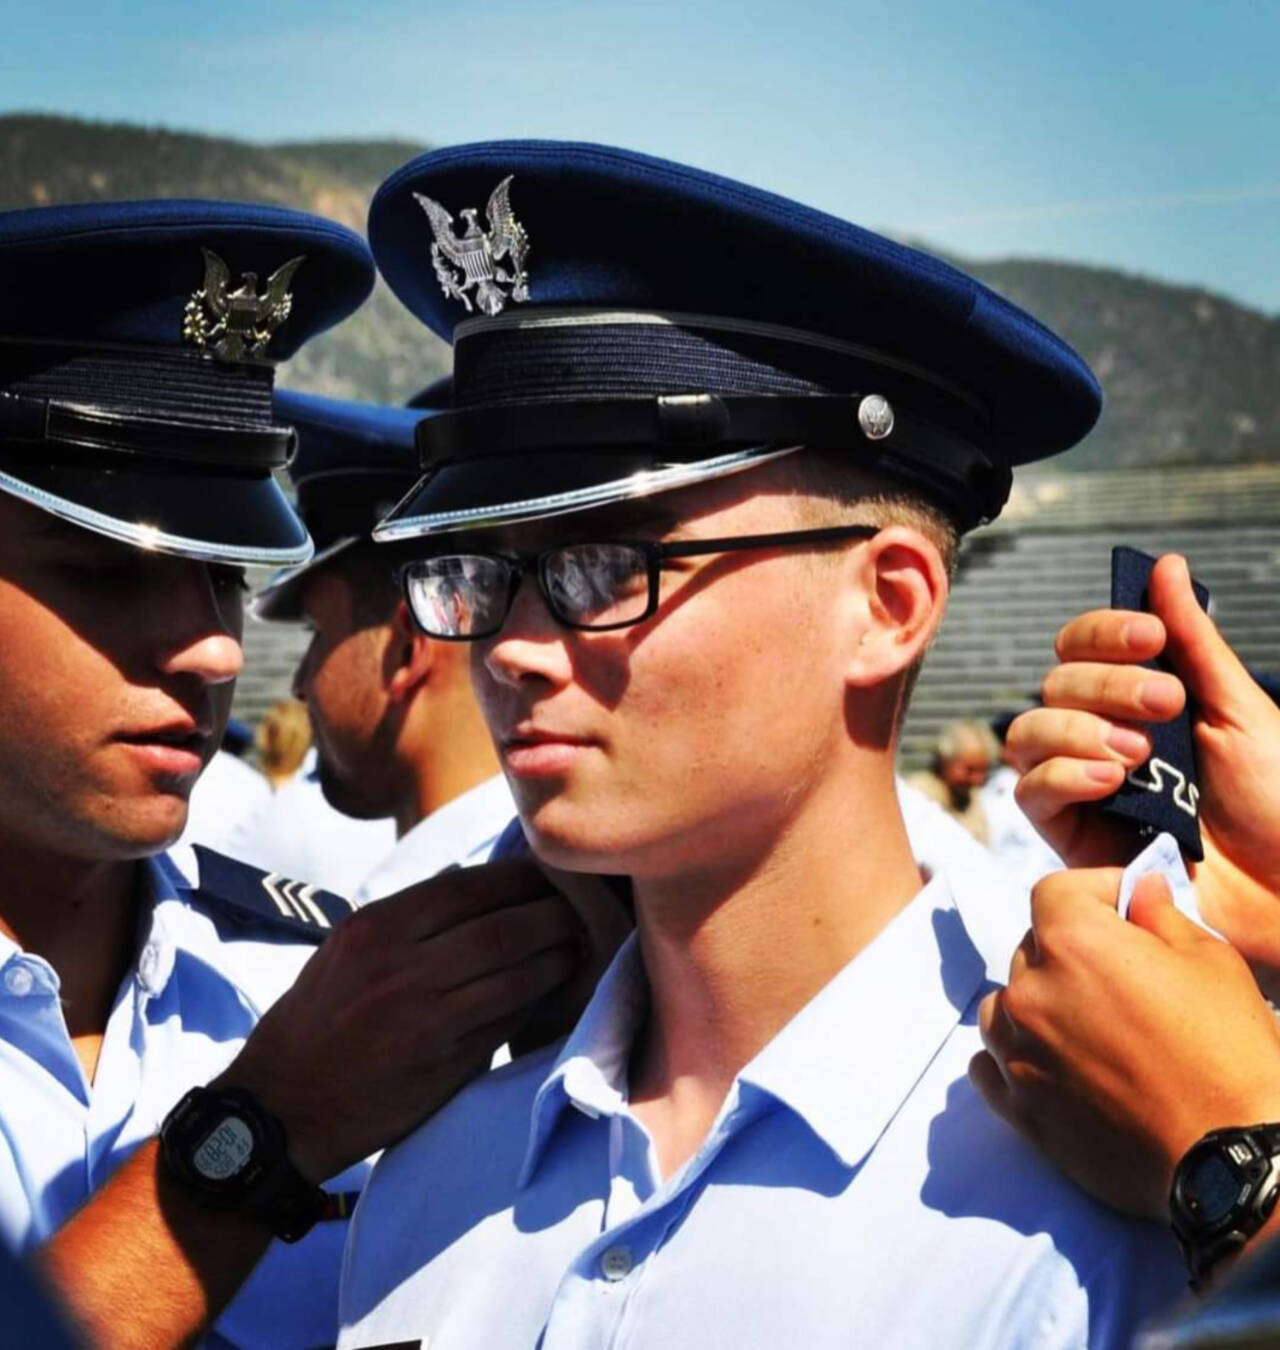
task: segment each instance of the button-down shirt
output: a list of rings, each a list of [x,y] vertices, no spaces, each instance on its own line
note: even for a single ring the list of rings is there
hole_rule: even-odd
[[[635,939],[621,950],[568,1043],[484,1076],[380,1161],[353,1220],[343,1279],[341,1348],[407,1342],[444,1350],[489,1346],[574,1350],[607,1346],[702,1350],[708,1347],[1032,1347],[1125,1346],[1137,1318],[1173,1300],[1186,1283],[1168,1231],[1106,1212],[1056,1172],[985,1107],[968,1082],[966,1064],[980,1047],[975,1004],[992,986],[976,931],[998,932],[984,895],[938,876],[738,1074],[705,1141],[684,1167],[662,1179],[652,1141],[628,1105],[628,1060],[646,1013],[647,987]]]
[[[136,963],[118,991],[105,1031],[94,1081],[87,1082],[64,1020],[57,973],[47,962],[0,934],[0,1240],[24,1252],[38,1246],[63,1225],[160,1124],[187,1089],[216,1077],[234,1057],[265,1010],[291,984],[315,947],[268,929],[224,927],[186,898],[196,878],[194,856],[183,850],[143,863],[148,890]],[[346,1222],[321,1222],[306,1239],[292,1247],[275,1241],[207,1342],[248,1347],[314,1347],[334,1341],[338,1274]],[[364,1164],[327,1183],[335,1191],[356,1192],[368,1172]]]
[[[515,806],[505,779],[500,774],[474,787],[432,812],[404,835],[353,892],[350,898],[359,905],[384,897],[453,866],[465,867],[486,862],[499,836],[515,815]]]

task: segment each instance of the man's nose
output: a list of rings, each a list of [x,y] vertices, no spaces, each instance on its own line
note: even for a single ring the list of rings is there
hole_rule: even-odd
[[[241,639],[242,623],[242,600],[239,593],[225,590],[215,581],[205,565],[193,562],[182,567],[169,590],[160,618],[163,628],[158,637],[156,664],[163,674],[193,674],[206,684],[221,684],[236,679],[243,669],[244,655]]]
[[[495,637],[482,644],[483,650],[482,664],[487,674],[498,683],[515,687],[530,679],[542,679],[557,685],[571,677],[572,669],[565,643],[566,631],[553,618],[534,578],[526,575],[522,581],[502,629]]]

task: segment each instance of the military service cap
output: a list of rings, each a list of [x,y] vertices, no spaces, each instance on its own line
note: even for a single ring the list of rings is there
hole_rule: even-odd
[[[360,542],[369,540],[374,526],[411,490],[420,475],[413,434],[427,404],[412,408],[364,404],[280,390],[275,395],[276,417],[294,427],[299,445],[289,471],[297,493],[297,508],[315,543],[316,553],[309,561],[276,574],[253,600],[253,613],[262,620],[298,623],[302,618],[301,597],[303,579],[321,565]],[[420,395],[447,399],[447,380],[439,389],[434,385]]]
[[[0,213],[0,489],[90,530],[141,546],[214,562],[283,564],[308,558],[312,544],[272,475],[288,461],[293,433],[272,418],[273,364],[356,309],[372,288],[373,270],[367,247],[356,234],[332,222],[284,209],[204,201],[151,201],[91,204]]]
[[[997,515],[1007,497],[1013,465],[1064,451],[1088,433],[1100,411],[1100,389],[1083,361],[1053,333],[970,277],[937,259],[811,208],[715,175],[630,152],[585,143],[507,142],[456,147],[425,154],[394,173],[376,193],[369,218],[369,240],[381,273],[408,308],[454,347],[454,407],[418,428],[425,478],[375,535],[385,541],[565,512],[730,473],[804,445],[849,454],[860,464],[917,485],[966,527]]]

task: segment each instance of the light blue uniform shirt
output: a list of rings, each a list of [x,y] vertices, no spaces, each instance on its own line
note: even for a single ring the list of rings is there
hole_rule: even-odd
[[[1168,1231],[1109,1214],[1058,1174],[985,1107],[967,1081],[966,1064],[981,1045],[974,1018],[991,959],[1003,974],[1012,940],[984,959],[974,934],[1001,928],[985,896],[938,877],[738,1075],[702,1148],[664,1183],[648,1135],[627,1106],[627,1065],[646,1010],[647,988],[635,939],[622,949],[567,1044],[485,1075],[378,1163],[352,1223],[343,1279],[340,1346],[350,1350],[403,1341],[435,1350],[755,1347],[959,1347],[1124,1346],[1137,1319],[1175,1299],[1186,1281]]]
[[[122,983],[109,1018],[93,1085],[84,1076],[64,1021],[57,974],[47,963],[0,934],[0,1241],[29,1252],[60,1228],[160,1124],[187,1089],[216,1077],[234,1057],[267,1007],[292,984],[315,945],[267,926],[221,924],[187,898],[195,873],[195,860],[184,852],[143,863],[152,903],[144,907],[136,967]],[[209,1339],[211,1345],[231,1344],[263,1350],[331,1345],[335,1335],[338,1275],[347,1222],[322,1222],[294,1247],[275,1241]],[[364,1163],[327,1184],[332,1191],[357,1191],[369,1170]],[[183,857],[186,874],[173,859]]]

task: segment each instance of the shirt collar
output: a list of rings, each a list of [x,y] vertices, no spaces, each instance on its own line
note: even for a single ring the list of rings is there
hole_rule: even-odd
[[[985,962],[969,936],[945,876],[930,881],[860,954],[805,1006],[740,1074],[740,1081],[768,1095],[801,1117],[847,1167],[855,1167],[875,1145],[985,983]]]
[[[648,991],[637,937],[633,932],[624,942],[597,985],[594,994],[538,1090],[532,1107],[529,1143],[517,1184],[523,1188],[531,1180],[562,1113],[571,1104],[591,1116],[615,1115],[625,1110],[630,1052],[648,1007]]]
[[[401,837],[391,851],[359,885],[355,898],[363,903],[464,861],[484,844],[492,842],[514,814],[514,806],[504,777],[497,774],[435,810]]]
[[[182,918],[189,908],[183,894],[194,886],[195,861],[193,852],[187,860],[182,849],[171,854],[153,855],[142,860],[141,887],[137,936],[138,945],[134,976],[145,995],[154,998],[163,992],[173,974],[181,936],[186,936]],[[0,933],[0,968],[22,951],[18,944]],[[216,958],[202,950],[197,954],[216,969]],[[184,871],[183,862],[190,868],[190,876]],[[180,945],[191,946],[189,939]]]
[[[846,1167],[855,1167],[876,1143],[986,981],[986,963],[970,938],[945,876],[930,881],[875,939],[799,1012],[739,1075],[738,1082],[789,1108],[821,1138]],[[571,1104],[591,1115],[612,1115],[625,1110],[628,1059],[646,1011],[648,995],[638,943],[634,934],[618,953],[536,1095],[532,1111],[529,1143],[518,1184],[525,1187],[534,1175],[564,1109]],[[891,1023],[885,1014],[888,999],[893,999]]]

